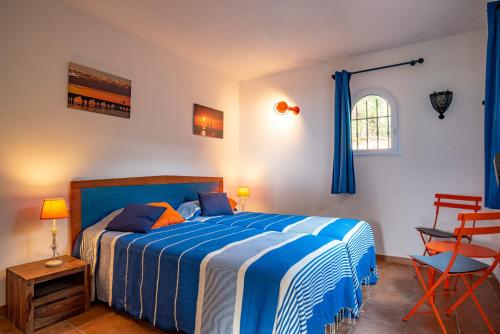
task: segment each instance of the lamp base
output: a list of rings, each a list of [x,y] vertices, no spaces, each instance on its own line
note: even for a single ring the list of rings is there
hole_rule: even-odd
[[[45,266],[50,267],[55,267],[59,266],[63,264],[63,261],[61,260],[52,260],[47,262],[46,261]]]

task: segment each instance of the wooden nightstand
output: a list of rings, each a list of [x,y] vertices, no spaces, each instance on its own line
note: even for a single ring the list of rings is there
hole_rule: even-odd
[[[46,267],[44,260],[7,268],[7,317],[21,330],[25,333],[29,333],[57,322],[63,319],[88,310],[90,306],[89,291],[89,267],[85,261],[68,256],[62,256],[63,264],[58,267]]]

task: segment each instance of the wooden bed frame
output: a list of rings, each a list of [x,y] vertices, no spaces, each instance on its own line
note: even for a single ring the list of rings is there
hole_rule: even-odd
[[[71,248],[74,244],[77,237],[81,230],[81,220],[82,216],[81,201],[81,190],[85,188],[111,187],[122,186],[132,186],[149,185],[168,184],[191,183],[210,183],[208,182],[218,183],[218,191],[223,192],[223,177],[185,176],[178,176],[164,175],[162,176],[150,176],[125,178],[103,179],[92,180],[72,181],[70,184],[70,207],[69,230],[69,239],[71,242]]]

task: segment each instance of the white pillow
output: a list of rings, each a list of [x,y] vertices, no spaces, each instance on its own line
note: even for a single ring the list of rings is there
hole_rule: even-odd
[[[201,208],[199,204],[199,201],[190,201],[184,203],[180,205],[177,211],[184,219],[188,220],[196,217],[201,215]]]

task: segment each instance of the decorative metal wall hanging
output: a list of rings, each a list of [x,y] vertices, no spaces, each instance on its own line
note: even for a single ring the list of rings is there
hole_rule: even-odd
[[[430,95],[430,99],[432,106],[439,114],[439,119],[444,119],[444,114],[448,109],[451,104],[453,98],[453,94],[451,91],[447,90],[446,91],[438,92],[434,92]]]

